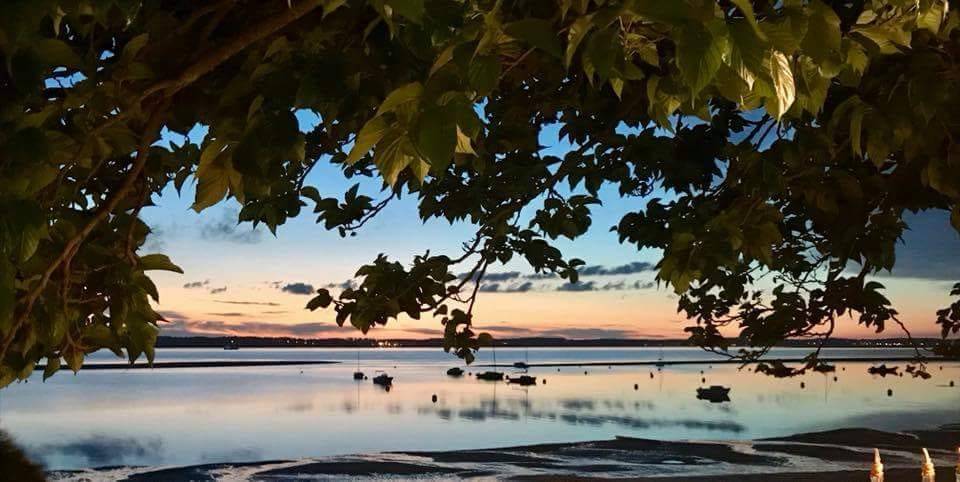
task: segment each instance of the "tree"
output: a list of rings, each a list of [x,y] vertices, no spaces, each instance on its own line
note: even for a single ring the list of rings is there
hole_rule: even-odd
[[[754,358],[784,338],[813,337],[826,341],[843,314],[879,331],[901,321],[871,275],[892,268],[905,211],[948,210],[960,230],[960,108],[960,15],[943,0],[778,1],[752,0],[380,0],[194,1],[176,0],[18,0],[0,6],[0,301],[0,386],[26,377],[45,356],[47,377],[65,365],[77,371],[86,353],[102,348],[150,360],[161,319],[149,302],[159,296],[146,271],[180,269],[164,255],[139,253],[149,229],[138,214],[164,186],[196,180],[196,211],[229,199],[242,205],[238,220],[277,229],[309,207],[325,227],[351,236],[396,197],[416,196],[422,219],[466,220],[477,227],[462,253],[424,254],[406,265],[380,257],[357,271],[363,283],[335,297],[321,289],[306,308],[334,308],[337,320],[365,332],[400,315],[442,317],[447,348],[469,361],[484,339],[470,329],[477,287],[489,267],[521,256],[535,270],[576,282],[580,260],[567,258],[551,243],[559,237],[574,239],[591,229],[591,210],[602,186],[612,186],[639,206],[614,228],[622,243],[662,250],[657,277],[677,291],[692,341],[726,353],[731,335],[755,349],[729,355]],[[359,195],[356,187],[337,198],[304,183],[307,173],[320,162],[338,165],[346,178],[382,178],[381,200]],[[943,334],[942,353],[957,353],[960,301],[937,313]],[[537,137],[550,125],[576,147],[562,157],[543,155]],[[316,113],[322,121],[310,132],[300,132],[294,113],[301,109]],[[197,126],[209,129],[201,142],[162,142]],[[816,350],[800,370],[818,366]]]

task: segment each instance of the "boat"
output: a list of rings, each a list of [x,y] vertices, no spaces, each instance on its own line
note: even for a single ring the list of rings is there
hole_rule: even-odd
[[[476,376],[477,379],[489,381],[500,381],[504,379],[504,375],[502,372],[494,371],[485,371],[487,372],[478,373]],[[497,366],[496,357],[495,342],[491,342],[491,345],[493,357],[493,365],[495,371]]]
[[[364,372],[360,371],[359,367],[360,369],[359,356],[360,358],[359,351],[357,353],[357,369],[358,370],[353,373],[353,379],[356,380],[362,380],[366,379]]]
[[[374,377],[372,380],[374,384],[379,385],[385,387],[390,387],[392,384],[393,377],[388,376],[386,373],[383,373]]]
[[[660,354],[658,359],[655,365],[658,369],[665,367],[666,365],[663,358],[663,349],[661,346],[660,350]]]
[[[516,384],[525,386],[536,385],[536,377],[531,376],[527,375],[523,375],[516,377],[508,377],[507,382],[511,384]]]
[[[525,370],[529,368],[528,364],[524,362],[515,362],[513,365],[514,368],[521,369]]]
[[[479,373],[475,377],[480,380],[493,381],[499,381],[504,379],[504,375],[502,372],[490,371]]]
[[[872,366],[868,368],[868,373],[874,375],[879,375],[882,377],[889,375],[898,375],[899,367],[890,367],[888,368],[884,363],[879,366]]]
[[[712,403],[718,403],[730,401],[729,394],[730,388],[717,385],[713,385],[707,388],[697,388],[697,399],[706,400]]]
[[[462,368],[456,367],[455,367],[448,369],[446,372],[447,375],[453,377],[459,377],[463,375],[464,371]]]
[[[223,348],[225,350],[238,350],[239,348],[239,343],[237,339],[235,338],[230,338],[224,343]]]

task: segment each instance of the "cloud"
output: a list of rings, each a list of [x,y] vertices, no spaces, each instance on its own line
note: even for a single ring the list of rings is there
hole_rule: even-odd
[[[241,305],[247,305],[270,306],[282,306],[278,303],[274,302],[259,302],[245,301],[223,300],[214,300],[214,302],[226,304]]]
[[[236,210],[225,210],[220,220],[213,220],[203,224],[200,227],[200,235],[202,239],[213,241],[225,241],[244,244],[251,244],[260,242],[262,233],[261,231],[242,225],[237,222],[238,214]]]
[[[552,337],[560,337],[574,339],[628,339],[636,336],[636,333],[630,330],[614,328],[557,328],[553,329],[540,330],[541,336]]]
[[[533,287],[533,283],[528,281],[526,282],[508,285],[500,283],[489,283],[481,284],[479,291],[482,292],[518,293],[529,292]]]
[[[301,282],[296,282],[294,283],[290,283],[285,285],[280,288],[282,292],[284,292],[299,295],[310,295],[316,292],[314,285]]]
[[[218,294],[227,291],[227,287],[225,285],[224,287],[216,288],[211,288],[208,293],[214,294]]]
[[[189,289],[195,289],[205,287],[210,284],[210,279],[205,279],[207,280],[190,282],[184,284],[182,288]]]
[[[897,246],[896,255],[896,263],[892,273],[894,277],[917,278],[947,281],[960,281],[960,264],[956,261],[960,253],[960,234],[950,225],[949,214],[945,211],[929,211],[904,217],[909,229],[903,233],[903,243]]]
[[[581,276],[608,276],[634,274],[653,270],[653,265],[646,262],[633,262],[623,265],[608,267],[598,265],[586,266],[577,270]]]
[[[323,286],[324,288],[331,289],[339,289],[343,290],[350,289],[356,289],[358,285],[355,281],[351,280],[347,280],[340,283],[329,283]]]
[[[215,320],[205,321],[180,320],[161,325],[161,334],[169,336],[195,336],[199,335],[228,336],[256,336],[279,337],[286,336],[290,337],[307,338],[325,335],[353,336],[359,333],[351,327],[341,327],[333,323],[312,322],[291,324],[283,323],[256,321],[230,322]]]
[[[247,314],[246,313],[236,312],[224,312],[220,313],[208,313],[207,315],[211,316],[220,317],[236,317],[247,316]]]
[[[596,290],[596,285],[594,281],[586,281],[588,282],[569,283],[571,282],[564,283],[556,287],[556,291],[582,292],[583,291],[592,291]]]

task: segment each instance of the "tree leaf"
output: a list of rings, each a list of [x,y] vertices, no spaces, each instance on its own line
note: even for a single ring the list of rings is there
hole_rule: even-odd
[[[53,356],[47,358],[46,366],[45,366],[42,380],[45,381],[56,373],[60,369],[61,365],[61,358],[58,356]]]
[[[782,53],[771,48],[768,52],[768,71],[775,96],[772,103],[766,107],[768,112],[779,120],[787,112],[794,102],[796,97],[794,78],[789,59]]]
[[[552,22],[547,20],[531,18],[521,20],[506,24],[503,30],[510,36],[524,41],[535,47],[540,49],[558,58],[563,58],[562,47]]]
[[[478,56],[473,59],[468,68],[468,78],[470,86],[477,91],[477,94],[482,97],[491,92],[497,85],[501,71],[501,65],[499,59],[493,55],[487,56]]]
[[[384,118],[380,117],[376,117],[366,122],[357,135],[352,148],[345,162],[348,166],[354,164],[374,147],[383,137],[390,127]]]
[[[565,66],[569,69],[573,57],[578,47],[589,31],[593,28],[592,15],[588,15],[580,17],[571,24],[568,34],[568,40],[564,60]]]
[[[717,36],[709,30],[700,25],[691,23],[683,26],[678,32],[676,62],[684,81],[696,96],[715,76],[721,64],[726,47],[726,38]]]
[[[748,23],[754,31],[757,36],[762,40],[766,40],[766,37],[762,30],[759,28],[751,0],[730,0],[736,7],[740,9]]]
[[[456,129],[457,139],[455,153],[460,154],[466,154],[477,155],[472,146],[472,142],[471,138],[462,131],[458,125]]]
[[[75,53],[71,47],[61,40],[49,38],[33,41],[32,48],[44,61],[48,65],[54,67],[62,66],[76,68],[82,66],[82,59]]]
[[[172,262],[167,255],[161,254],[148,254],[140,257],[140,266],[143,271],[154,270],[159,270],[170,271],[183,274],[183,270]]]
[[[416,148],[430,165],[447,166],[451,161],[457,145],[457,130],[455,117],[450,109],[442,107],[436,107],[423,112],[418,123]]]
[[[391,92],[381,104],[374,116],[380,116],[387,112],[393,112],[406,104],[414,102],[418,102],[423,91],[423,85],[419,82],[412,82],[396,89]]]

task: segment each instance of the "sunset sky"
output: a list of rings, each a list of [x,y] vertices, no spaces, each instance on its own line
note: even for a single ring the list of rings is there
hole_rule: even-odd
[[[249,224],[236,226],[238,204],[231,199],[198,215],[190,209],[195,187],[190,181],[179,196],[171,186],[142,214],[155,231],[142,253],[166,252],[186,273],[152,272],[161,294],[160,312],[171,322],[161,327],[163,335],[222,334],[312,337],[360,337],[352,327],[337,327],[332,310],[311,312],[304,309],[312,288],[328,287],[336,295],[341,284],[351,279],[357,268],[383,253],[404,263],[425,252],[459,255],[461,243],[469,239],[473,231],[469,225],[432,221],[423,225],[417,216],[416,199],[408,197],[394,203],[361,230],[356,237],[344,239],[316,224],[310,209],[278,229],[277,238],[264,229],[252,230]],[[653,285],[658,252],[638,250],[620,243],[610,229],[624,212],[635,209],[646,200],[620,199],[613,190],[600,193],[605,205],[595,210],[592,231],[575,242],[557,241],[565,256],[585,259],[590,271],[576,287],[529,276],[533,271],[520,260],[488,270],[496,276],[485,283],[475,310],[475,328],[503,337],[531,336],[669,338],[682,338],[685,321],[676,312],[676,298],[669,289]],[[898,267],[894,275],[879,279],[915,335],[937,336],[934,311],[947,304],[949,288],[960,279],[960,236],[950,227],[947,213],[932,213],[907,218],[912,228],[898,252]],[[441,336],[439,319],[401,319],[370,333],[374,338],[421,338]],[[352,185],[334,168],[323,163],[312,171],[307,181],[324,195],[339,197]],[[874,336],[851,320],[838,326],[837,336]],[[541,143],[556,155],[569,147],[558,143],[554,133],[546,132]],[[361,184],[361,192],[379,200],[378,181]],[[299,115],[303,128],[311,127],[310,114]],[[198,142],[204,133],[198,128],[190,136]],[[883,336],[900,336],[892,328]]]

